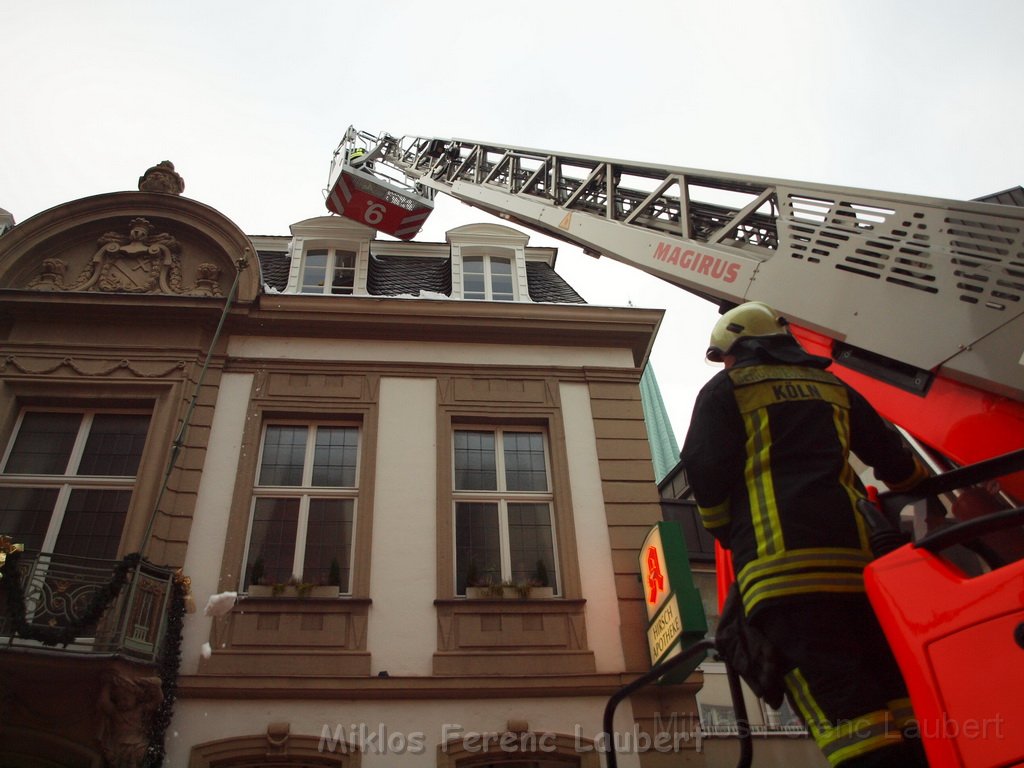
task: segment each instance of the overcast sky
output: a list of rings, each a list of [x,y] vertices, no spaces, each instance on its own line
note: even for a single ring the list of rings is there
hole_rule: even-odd
[[[185,179],[185,194],[223,212],[249,234],[287,234],[290,223],[326,213],[323,197],[332,154],[348,125],[376,132],[466,138],[605,157],[966,200],[1024,183],[1024,109],[1020,49],[1024,4],[1018,0],[790,0],[713,2],[685,0],[519,0],[507,3],[467,0],[344,2],[149,2],[5,0],[0,5],[0,206],[21,222],[52,206],[92,194],[133,189],[145,168],[170,159]],[[559,243],[559,270],[590,303],[666,308],[652,360],[681,443],[696,390],[715,372],[700,359],[716,312],[709,304],[633,269]],[[442,242],[446,229],[489,218],[452,200],[441,200],[419,239]],[[556,244],[533,234],[531,245]]]

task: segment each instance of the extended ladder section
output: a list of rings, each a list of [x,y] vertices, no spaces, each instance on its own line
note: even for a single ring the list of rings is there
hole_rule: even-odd
[[[840,342],[845,353],[904,376],[907,388],[924,390],[934,373],[1016,400],[1024,399],[1024,208],[977,202],[963,202],[688,169],[461,140],[383,136],[376,158],[421,184],[504,218],[636,267],[721,305],[761,299],[802,326]]]

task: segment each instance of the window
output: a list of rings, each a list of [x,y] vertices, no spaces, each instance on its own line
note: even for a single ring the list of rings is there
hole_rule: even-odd
[[[463,298],[502,301],[510,301],[515,300],[512,262],[510,259],[491,256],[462,256]]]
[[[735,711],[731,704],[711,704],[699,702],[699,712],[702,731],[709,734],[735,733],[738,727],[738,723]]]
[[[457,594],[465,594],[466,586],[507,581],[515,583],[532,582],[539,586],[551,586],[558,592],[551,491],[544,432],[494,429],[490,430],[457,430],[454,434],[454,492],[456,583]]]
[[[773,709],[766,702],[762,701],[765,722],[768,729],[783,730],[792,729],[804,731],[805,727],[799,716],[793,709],[788,699],[784,699],[779,709]]]
[[[255,489],[246,561],[244,585],[285,583],[294,575],[304,583],[337,586],[342,593],[349,592],[357,493],[359,430],[357,426],[332,424],[280,424],[266,425]]]
[[[722,691],[718,682],[708,685],[712,677],[720,677],[720,673],[711,674],[709,670],[705,669],[705,688],[697,694],[701,727],[702,732],[707,735],[733,736],[738,732],[738,723],[736,713],[732,703],[722,703],[720,700],[716,703],[702,701],[702,697],[707,696],[715,697],[714,691],[720,691],[720,695],[729,696],[726,692]],[[763,700],[758,700],[760,718],[757,709],[749,710],[750,725],[754,733],[764,734],[781,733],[806,735],[807,731],[800,718],[791,706],[787,697],[778,710],[772,708]]]
[[[713,537],[701,523],[698,507],[695,501],[662,498],[661,503],[663,520],[678,522],[681,526],[687,549],[687,554],[691,562],[706,562],[710,563],[715,561],[715,541]]]
[[[350,295],[354,293],[356,260],[356,252],[335,248],[306,250],[304,258],[300,289],[300,293],[329,294],[343,294]]]
[[[116,557],[151,417],[145,413],[131,413],[27,410],[21,414],[0,475],[0,531],[32,551],[41,551],[111,560]]]

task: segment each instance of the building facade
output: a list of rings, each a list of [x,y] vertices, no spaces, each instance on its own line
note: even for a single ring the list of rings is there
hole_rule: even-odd
[[[453,229],[444,243],[382,241],[368,228],[331,215],[298,222],[287,237],[250,236],[210,207],[183,197],[172,166],[160,164],[139,189],[76,200],[36,215],[0,236],[0,445],[0,532],[26,551],[10,554],[0,595],[6,606],[1,733],[9,764],[20,766],[576,766],[601,765],[603,710],[609,695],[650,667],[636,555],[647,531],[662,516],[641,403],[640,378],[662,315],[658,310],[588,306],[554,271],[555,249],[530,247],[525,233],[487,223]],[[694,734],[699,671],[682,684],[644,690],[619,707],[616,725],[620,766],[704,765]]]

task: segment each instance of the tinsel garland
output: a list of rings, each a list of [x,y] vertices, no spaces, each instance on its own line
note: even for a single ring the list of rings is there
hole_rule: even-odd
[[[127,581],[129,573],[136,567],[141,556],[137,553],[127,555],[115,566],[111,580],[94,594],[83,614],[70,623],[63,626],[47,626],[33,625],[27,621],[25,597],[20,571],[17,566],[21,553],[11,553],[1,569],[0,587],[6,595],[7,611],[14,634],[21,638],[38,641],[47,646],[61,645],[65,647],[97,621],[117,596]]]
[[[177,683],[180,664],[183,626],[186,609],[186,585],[182,579],[176,577],[173,582],[163,649],[160,660],[159,673],[162,685],[163,699],[154,714],[149,730],[149,746],[146,753],[145,762],[146,768],[162,768],[165,756],[165,735],[171,721],[177,692]]]

